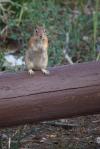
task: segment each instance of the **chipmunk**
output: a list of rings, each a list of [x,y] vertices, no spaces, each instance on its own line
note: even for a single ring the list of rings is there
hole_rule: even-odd
[[[50,72],[46,69],[48,64],[48,38],[46,34],[46,32],[44,28],[40,26],[37,26],[34,31],[34,33],[32,37],[30,38],[28,46],[28,50],[26,50],[25,57],[25,63],[27,67],[28,71],[29,74],[32,75],[34,74],[34,70],[41,70],[44,74],[48,75],[49,73]]]

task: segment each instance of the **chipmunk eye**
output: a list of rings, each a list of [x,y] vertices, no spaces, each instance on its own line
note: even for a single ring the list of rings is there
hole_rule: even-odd
[[[36,34],[38,32],[36,29]]]

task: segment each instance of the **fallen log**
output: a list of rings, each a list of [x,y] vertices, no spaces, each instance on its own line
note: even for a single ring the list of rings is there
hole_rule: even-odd
[[[100,113],[100,62],[91,62],[87,63],[78,64],[70,65],[66,65],[54,67],[55,68],[50,68],[50,74],[49,76],[45,76],[40,72],[36,71],[34,76],[29,76],[27,72],[11,73],[5,73],[1,72],[0,75],[0,127],[5,127],[23,124],[56,119],[74,117],[83,115],[94,114]]]

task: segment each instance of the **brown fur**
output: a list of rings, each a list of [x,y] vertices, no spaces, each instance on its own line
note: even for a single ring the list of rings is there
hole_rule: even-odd
[[[48,38],[43,27],[37,27],[34,32],[33,36],[30,39],[28,45],[28,49],[25,54],[25,61],[28,71],[33,70],[40,70],[45,69],[47,68],[48,60]]]

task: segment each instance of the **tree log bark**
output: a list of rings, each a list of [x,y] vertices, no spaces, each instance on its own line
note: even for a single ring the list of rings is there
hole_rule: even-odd
[[[48,76],[43,75],[40,71],[36,71],[34,76],[30,76],[27,72],[11,73],[0,73],[0,127],[5,127],[29,123],[42,121],[51,120],[62,118],[66,118],[84,115],[100,113],[100,62],[88,62],[90,63],[86,63],[70,65],[58,66],[53,68],[49,68],[50,70],[50,75]]]

